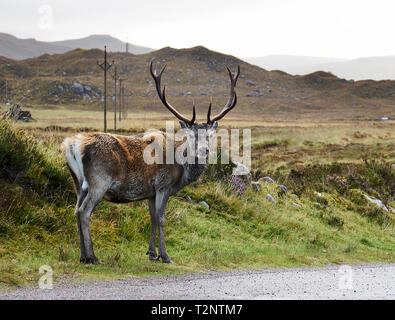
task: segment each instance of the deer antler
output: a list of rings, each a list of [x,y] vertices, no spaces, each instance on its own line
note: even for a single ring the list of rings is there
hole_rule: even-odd
[[[150,66],[150,72],[155,82],[158,95],[163,104],[167,107],[167,109],[171,112],[179,119],[187,123],[192,124],[194,123],[196,116],[195,105],[193,105],[193,115],[191,120],[190,120],[177,111],[174,107],[169,104],[166,99],[166,92],[165,94],[166,87],[163,88],[163,91],[161,91],[161,78],[164,71],[166,67],[166,65],[163,67],[161,71],[157,75],[153,70],[153,61],[151,61]]]
[[[238,64],[238,69],[236,75],[233,77],[232,73],[228,66],[225,67],[227,68],[230,78],[231,82],[230,87],[230,95],[228,101],[222,111],[212,119],[210,118],[211,110],[211,102],[210,102],[208,111],[207,116],[207,123],[212,123],[221,119],[231,110],[234,108],[237,102],[237,96],[235,90],[236,85],[238,78],[240,74],[240,67]]]

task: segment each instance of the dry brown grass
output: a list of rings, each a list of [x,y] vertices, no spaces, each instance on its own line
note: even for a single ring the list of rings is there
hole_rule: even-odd
[[[376,120],[383,116],[395,118],[395,81],[359,81],[354,83],[343,80],[324,72],[319,72],[305,76],[292,76],[277,72],[270,72],[244,62],[237,58],[208,50],[202,47],[178,50],[170,48],[165,48],[148,54],[136,56],[124,53],[113,53],[108,59],[115,59],[118,69],[132,94],[128,99],[129,110],[138,114],[153,113],[163,114],[163,109],[159,102],[153,85],[148,66],[152,58],[156,60],[155,68],[167,63],[167,68],[163,76],[162,84],[167,86],[168,99],[182,111],[190,114],[193,99],[196,103],[198,115],[205,117],[209,100],[213,98],[214,112],[221,109],[227,99],[229,81],[225,65],[229,65],[233,71],[239,63],[241,67],[241,76],[238,81],[237,90],[239,98],[238,107],[241,119],[248,121],[273,120]],[[95,61],[102,59],[102,52],[98,50],[75,50],[68,53],[57,55],[46,55],[38,58],[19,61],[0,58],[0,83],[5,79],[9,80],[9,95],[14,103],[25,97],[22,104],[29,106],[44,106],[50,109],[60,105],[55,102],[55,94],[66,108],[89,110],[102,110],[101,96],[91,95],[92,102],[57,88],[58,83],[67,88],[75,81],[84,85],[88,85],[98,93],[103,90],[103,76]],[[113,95],[113,81],[109,76],[108,85],[108,95]],[[259,90],[258,96],[251,96],[252,90]],[[108,105],[111,110],[112,102],[109,98]],[[254,85],[248,85],[250,80]]]

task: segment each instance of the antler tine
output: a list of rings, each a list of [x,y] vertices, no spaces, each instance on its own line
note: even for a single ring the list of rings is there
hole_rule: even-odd
[[[190,124],[194,123],[196,117],[195,106],[193,106],[193,115],[191,120],[190,120],[177,111],[174,107],[169,104],[166,99],[166,87],[163,88],[163,91],[161,91],[161,78],[164,71],[166,67],[166,65],[163,67],[158,75],[153,70],[153,61],[151,61],[150,64],[150,72],[155,82],[157,92],[160,99],[170,112],[172,112],[178,119],[186,122]]]
[[[211,111],[212,103],[210,100],[207,116],[207,123],[211,123],[210,119]]]
[[[215,121],[217,121],[223,118],[228,112],[234,108],[237,102],[237,96],[235,90],[238,78],[240,74],[240,66],[238,65],[237,73],[234,77],[231,71],[227,65],[226,68],[227,68],[230,78],[231,82],[230,87],[230,93],[228,101],[224,107],[221,112],[212,119],[210,119],[211,109],[211,101],[210,103],[207,116],[207,123],[211,123]]]

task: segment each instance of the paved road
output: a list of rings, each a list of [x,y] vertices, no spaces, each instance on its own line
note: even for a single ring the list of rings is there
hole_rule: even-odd
[[[347,267],[333,266],[323,267],[267,269],[250,271],[238,271],[222,273],[202,274],[194,274],[183,276],[176,276],[141,278],[131,278],[126,280],[91,282],[83,284],[65,284],[56,286],[51,290],[24,288],[9,292],[0,292],[0,299],[395,299],[395,264],[370,264]]]

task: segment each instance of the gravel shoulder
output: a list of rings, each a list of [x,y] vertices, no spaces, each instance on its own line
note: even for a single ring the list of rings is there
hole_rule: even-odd
[[[341,266],[335,266],[296,268],[271,268],[259,270],[236,271],[205,274],[192,274],[181,276],[151,277],[145,278],[132,278],[114,281],[97,281],[80,284],[68,284],[54,285],[54,289],[20,288],[10,292],[0,292],[0,299],[45,299],[77,299],[81,300],[90,299],[103,299],[107,300],[116,299],[160,299],[256,299],[260,300],[273,299],[395,299],[395,263],[391,264],[376,264]]]

